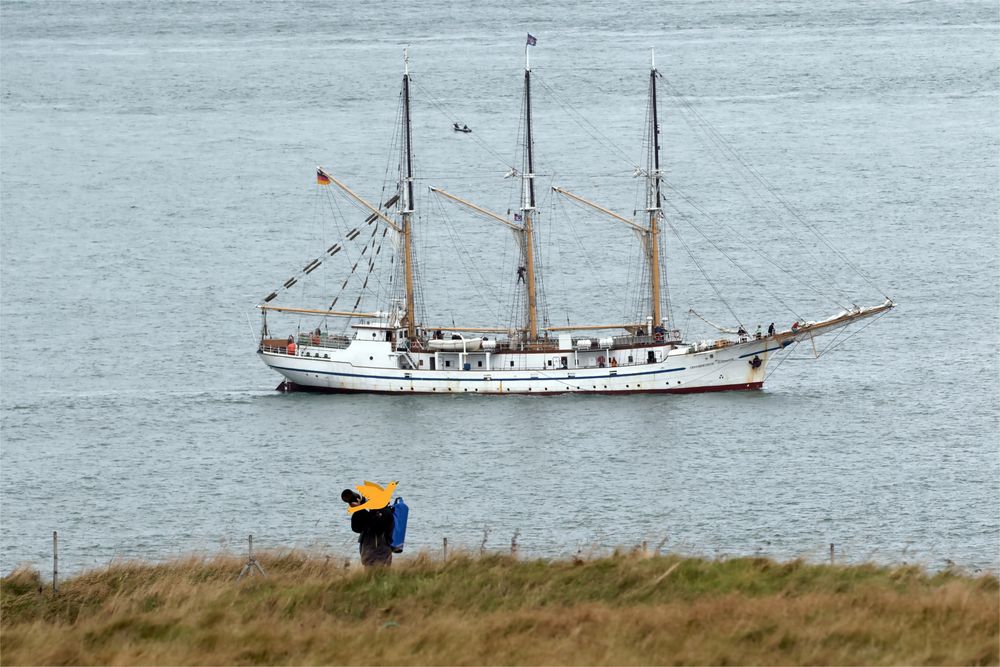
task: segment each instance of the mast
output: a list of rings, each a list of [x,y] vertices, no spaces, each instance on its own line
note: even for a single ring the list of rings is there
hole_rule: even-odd
[[[660,151],[656,85],[657,72],[654,53],[651,48],[650,92],[651,120],[650,135],[650,154],[647,166],[647,210],[649,217],[649,225],[647,235],[647,257],[649,265],[649,275],[651,290],[651,312],[654,328],[662,326],[660,262],[659,253],[659,229],[658,224],[661,214],[661,176],[659,155]]]
[[[405,167],[405,181],[402,188],[403,194],[401,214],[404,262],[407,335],[411,340],[416,338],[414,283],[414,273],[412,251],[412,215],[414,207],[410,108],[409,92],[408,51],[404,48],[403,105],[404,121],[403,130],[403,144]]]
[[[538,338],[536,279],[534,256],[533,216],[536,209],[534,182],[532,121],[531,116],[531,89],[529,48],[534,45],[535,39],[529,34],[526,49],[524,80],[525,120],[526,124],[525,143],[526,173],[522,173],[522,195],[523,249],[526,273],[525,277],[527,296],[526,310],[527,320],[527,339],[532,342]]]

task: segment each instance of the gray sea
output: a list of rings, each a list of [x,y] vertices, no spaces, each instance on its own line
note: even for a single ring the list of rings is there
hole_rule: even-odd
[[[398,482],[411,510],[407,554],[442,547],[507,550],[514,535],[522,554],[539,557],[602,553],[641,544],[690,555],[825,559],[834,543],[838,560],[1000,570],[1000,224],[1000,24],[996,2],[784,2],[528,3],[113,2],[0,1],[0,317],[2,412],[0,451],[0,570],[50,566],[52,533],[58,531],[62,572],[98,567],[120,558],[158,560],[186,554],[243,553],[249,533],[257,547],[349,556],[356,548],[339,492],[366,479]],[[667,180],[708,215],[667,211],[680,239],[668,240],[671,307],[675,323],[694,339],[713,333],[690,310],[724,325],[820,319],[853,302],[872,305],[890,295],[899,308],[854,334],[797,347],[773,367],[764,391],[680,396],[397,397],[284,394],[255,354],[256,303],[337,239],[323,218],[314,173],[320,164],[373,201],[381,196],[397,116],[403,47],[409,44],[420,215],[417,234],[428,318],[490,325],[512,277],[509,233],[430,199],[424,185],[438,185],[500,212],[517,204],[505,171],[515,164],[527,32],[538,38],[531,50],[540,191],[559,184],[627,214],[637,207],[631,169],[640,163],[651,46],[662,75],[661,124]],[[621,318],[635,274],[629,230],[575,209],[567,227],[548,193],[540,225],[550,323]],[[774,189],[770,192],[725,153],[730,148]],[[314,283],[320,295],[340,281],[335,267]],[[746,250],[755,243],[786,270]],[[470,136],[450,132],[453,120],[471,125]],[[773,204],[777,193],[799,216]]]

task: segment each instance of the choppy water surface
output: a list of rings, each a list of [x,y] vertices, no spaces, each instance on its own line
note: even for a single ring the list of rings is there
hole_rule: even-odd
[[[355,549],[338,491],[363,479],[396,480],[412,508],[411,548],[437,549],[443,536],[459,546],[504,548],[516,530],[522,552],[543,557],[651,542],[683,553],[823,558],[831,542],[846,559],[999,569],[1000,470],[998,451],[998,24],[995,3],[653,3],[614,13],[601,3],[533,3],[518,10],[424,2],[407,9],[289,4],[40,2],[1,3],[2,455],[0,462],[0,570],[25,562],[47,568],[52,530],[60,531],[62,570],[75,571],[121,557],[162,558],[189,552],[240,551],[248,532],[265,548],[299,546],[347,555]],[[508,205],[503,160],[514,160],[524,37],[535,33],[537,151],[546,179],[593,194],[606,184],[619,211],[631,205],[631,184],[606,177],[630,167],[584,130],[589,122],[638,159],[650,45],[671,85],[881,290],[845,271],[836,278],[865,304],[891,295],[901,307],[818,360],[802,348],[781,364],[760,393],[686,396],[475,398],[280,395],[272,390],[279,380],[258,363],[245,312],[326,245],[317,221],[312,169],[323,163],[373,199],[379,196],[398,93],[402,44],[411,44],[418,171],[424,178],[501,210]],[[618,317],[632,240],[608,222],[582,220],[572,234],[548,230],[543,241],[575,237],[591,249],[584,262],[569,243],[547,256],[547,294],[552,322]],[[791,232],[726,190],[727,169],[682,121],[677,100],[663,96],[667,178],[741,233],[766,242],[796,276],[827,251],[815,241],[800,255],[782,243]],[[463,221],[463,250],[426,205],[421,238],[429,313],[445,320],[494,321],[469,263],[491,274],[509,238],[477,221]],[[769,298],[773,293],[813,318],[837,312],[782,273],[755,283],[727,270],[718,257],[703,264],[750,323],[794,318]],[[699,270],[672,244],[671,293],[679,326],[707,336],[688,308],[731,322]],[[461,143],[437,105],[476,128],[476,142]],[[737,254],[741,244],[722,231],[713,237]]]

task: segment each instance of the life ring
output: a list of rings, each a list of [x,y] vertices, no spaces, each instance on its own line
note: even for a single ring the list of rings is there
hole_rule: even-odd
[[[763,363],[759,356],[755,355],[749,362],[752,368],[756,369],[760,367]]]
[[[664,334],[661,332],[657,332],[654,336],[654,341],[658,343],[661,343],[665,341]]]

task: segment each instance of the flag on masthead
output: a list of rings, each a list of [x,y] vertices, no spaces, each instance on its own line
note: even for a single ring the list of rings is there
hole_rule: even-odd
[[[527,35],[527,43],[526,41],[527,46],[532,46],[536,45],[537,41],[537,39],[529,33]]]
[[[331,181],[329,177],[320,169],[317,169],[316,179],[318,184],[323,185],[329,185]]]

